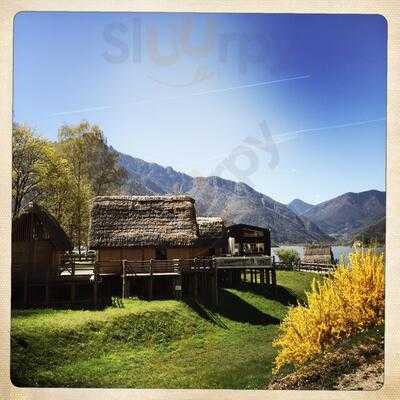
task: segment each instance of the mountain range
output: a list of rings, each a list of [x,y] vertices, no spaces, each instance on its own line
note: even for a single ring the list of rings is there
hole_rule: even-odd
[[[360,193],[349,193],[317,205],[312,205],[297,199],[286,205],[277,201],[255,190],[246,184],[229,180],[214,176],[208,177],[193,177],[177,171],[170,167],[165,167],[139,159],[119,152],[119,161],[121,166],[125,168],[128,173],[128,179],[123,189],[124,193],[138,195],[184,193],[192,196],[195,200],[196,211],[199,216],[220,216],[225,219],[228,224],[235,223],[245,223],[270,228],[272,240],[274,244],[288,243],[329,242],[346,237],[351,233],[355,233],[382,218],[385,214],[385,192],[371,191]]]
[[[316,205],[304,212],[302,216],[317,224],[322,231],[338,239],[350,240],[354,235],[367,227],[376,223],[380,220],[385,217],[386,207],[386,193],[375,190],[370,190],[358,193],[349,192],[329,200]]]

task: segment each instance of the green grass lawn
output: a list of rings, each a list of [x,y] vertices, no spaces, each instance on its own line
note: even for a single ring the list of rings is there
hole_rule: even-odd
[[[277,271],[278,291],[275,297],[250,285],[245,285],[240,289],[221,290],[219,309],[205,308],[197,304],[187,304],[173,300],[148,302],[134,299],[126,300],[123,308],[110,307],[100,311],[46,310],[15,310],[12,315],[11,350],[11,373],[13,383],[18,386],[164,388],[217,388],[250,389],[264,388],[271,378],[271,370],[276,351],[271,344],[277,333],[279,324],[287,311],[288,305],[305,300],[304,290],[309,288],[313,278],[322,279],[316,274],[299,272]]]

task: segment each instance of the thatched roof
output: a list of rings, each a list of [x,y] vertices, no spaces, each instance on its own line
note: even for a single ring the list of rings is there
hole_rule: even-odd
[[[332,264],[334,261],[332,250],[330,246],[322,245],[309,245],[305,247],[304,256],[302,262],[314,263],[327,264]]]
[[[197,243],[199,245],[205,245],[214,246],[223,245],[227,239],[227,232],[225,224],[222,218],[218,217],[197,217],[197,222],[199,230],[199,239]]]
[[[42,240],[49,240],[57,250],[72,250],[73,245],[63,229],[55,218],[43,207],[35,203],[29,203],[12,222],[12,241],[19,241]]]
[[[194,200],[188,196],[99,196],[94,199],[92,204],[89,244],[90,248],[113,247],[162,246],[192,246],[198,238],[198,231],[194,204]]]

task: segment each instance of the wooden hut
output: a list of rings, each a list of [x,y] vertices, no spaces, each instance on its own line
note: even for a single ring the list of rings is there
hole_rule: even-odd
[[[334,264],[334,259],[332,250],[330,245],[307,245],[305,248],[304,254],[302,262],[306,263],[325,264]]]
[[[53,277],[57,274],[56,266],[60,265],[63,254],[67,251],[72,250],[73,245],[60,225],[57,221],[47,210],[35,203],[29,203],[22,211],[19,216],[14,219],[12,223],[12,269],[15,273],[23,271],[29,273],[29,281],[41,281]]]
[[[228,248],[227,230],[223,219],[219,217],[196,217],[199,231],[199,239],[196,244],[197,252],[197,256],[222,256],[227,254]]]
[[[188,196],[100,196],[95,198],[92,205],[89,244],[90,248],[98,251],[98,261],[120,260],[125,259],[139,261],[154,259],[194,258],[209,255],[209,242],[205,237],[212,238],[205,232],[211,232],[213,226],[217,230],[221,228],[221,222],[215,220],[208,224],[202,221],[202,237],[199,232],[194,205],[194,199]]]
[[[231,255],[236,256],[266,255],[271,256],[271,245],[270,230],[266,228],[244,224],[236,224],[228,227],[227,229],[229,244],[229,251]]]

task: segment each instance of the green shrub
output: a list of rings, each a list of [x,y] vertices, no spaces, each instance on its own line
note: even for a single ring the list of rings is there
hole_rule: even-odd
[[[287,249],[283,248],[283,249],[278,250],[276,254],[278,255],[280,260],[284,265],[285,269],[291,269],[291,270],[300,263],[300,258],[299,254],[296,250],[292,249]]]

